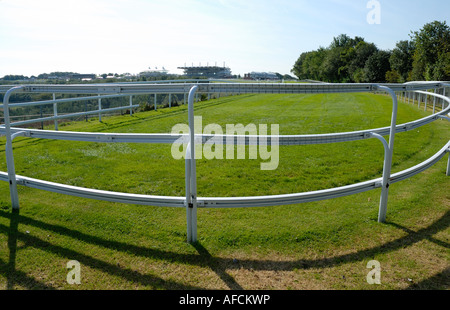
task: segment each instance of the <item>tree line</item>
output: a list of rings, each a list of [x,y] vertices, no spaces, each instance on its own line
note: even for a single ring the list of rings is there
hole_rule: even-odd
[[[444,22],[435,21],[424,25],[422,29],[410,33],[410,40],[403,40],[398,42],[393,50],[381,50],[373,43],[367,42],[361,37],[352,38],[345,34],[334,37],[328,48],[321,47],[316,50],[302,53],[295,63],[291,72],[301,80],[305,79],[336,83],[375,83],[379,82],[402,83],[409,81],[450,81],[450,27]]]

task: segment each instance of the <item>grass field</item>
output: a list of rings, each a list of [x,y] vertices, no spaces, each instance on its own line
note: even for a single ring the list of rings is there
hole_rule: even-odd
[[[7,182],[0,183],[0,288],[15,289],[294,289],[448,289],[450,281],[449,257],[450,179],[445,175],[446,157],[430,169],[412,178],[391,186],[386,224],[377,223],[379,190],[331,200],[287,206],[244,209],[199,209],[198,214],[198,244],[186,244],[186,211],[182,209],[128,205],[83,199],[19,187],[20,213],[12,213]],[[72,185],[106,190],[155,195],[184,196],[184,162],[171,158],[171,145],[107,144],[17,138],[14,143],[16,172],[21,175]],[[281,146],[278,170],[260,171],[261,160],[197,160],[198,196],[245,196],[293,193],[330,188],[381,177],[383,164],[383,146],[377,139],[310,146]],[[196,115],[203,116],[203,124],[216,123],[225,128],[225,124],[280,124],[280,134],[314,134],[359,130],[389,126],[392,102],[389,96],[369,94],[326,94],[320,95],[248,95],[225,97],[196,104]],[[107,118],[60,125],[60,130],[106,132],[169,133],[173,125],[187,122],[186,106]],[[396,135],[392,171],[397,172],[415,165],[430,157],[448,142],[450,123],[437,121],[416,130]],[[430,114],[402,102],[399,107],[398,123],[408,122]],[[371,285],[366,282],[367,262],[378,260],[381,266],[381,285]],[[67,284],[67,262],[77,260],[81,265],[81,285]],[[0,170],[6,171],[3,137],[1,143]]]

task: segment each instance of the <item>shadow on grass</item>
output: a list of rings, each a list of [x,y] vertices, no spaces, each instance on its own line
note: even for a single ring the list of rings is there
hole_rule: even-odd
[[[153,275],[147,275],[100,260],[75,250],[52,244],[45,240],[18,231],[18,224],[28,225],[47,230],[91,244],[152,259],[207,268],[215,272],[228,288],[232,290],[244,288],[226,271],[243,268],[264,271],[291,271],[295,269],[327,268],[349,263],[372,259],[375,255],[392,252],[415,244],[423,240],[428,240],[446,249],[450,248],[447,242],[435,239],[433,235],[448,228],[450,223],[450,210],[430,225],[417,231],[413,231],[395,223],[386,223],[404,231],[407,235],[372,248],[366,249],[353,253],[318,259],[303,259],[295,261],[282,261],[242,259],[237,262],[233,259],[216,257],[212,256],[204,246],[199,242],[192,245],[199,254],[183,254],[129,244],[118,241],[107,240],[61,226],[47,223],[13,212],[0,211],[0,217],[11,219],[9,228],[0,224],[0,233],[8,234],[8,245],[10,253],[9,263],[0,262],[0,273],[4,274],[8,280],[7,288],[13,288],[14,284],[19,284],[31,289],[52,289],[51,286],[41,283],[15,268],[17,240],[35,248],[65,257],[69,260],[77,260],[83,265],[115,276],[119,276],[133,283],[138,283],[156,289],[181,290],[206,289],[201,287],[185,285],[172,280],[166,280]],[[444,271],[411,286],[407,289],[448,289],[448,282],[449,268]]]
[[[6,285],[6,289],[10,290],[13,289],[16,283],[21,285],[29,289],[53,289],[52,286],[47,285],[38,281],[32,277],[21,271],[16,270],[16,257],[17,251],[18,229],[19,221],[20,219],[19,210],[12,210],[10,216],[10,226],[8,232],[8,240],[9,258],[8,262],[0,261],[0,273],[5,274],[7,281]]]
[[[194,247],[205,262],[206,266],[207,266],[217,274],[223,282],[227,285],[229,289],[236,290],[240,290],[244,289],[235,281],[235,279],[226,272],[227,266],[221,262],[224,259],[214,257],[198,242],[193,244]]]
[[[126,252],[129,245],[122,243],[113,243],[58,226],[46,224],[21,215],[19,215],[19,211],[8,212],[0,211],[0,217],[10,218],[10,228],[0,224],[0,233],[8,235],[9,260],[7,264],[0,260],[0,273],[4,275],[7,279],[7,289],[14,289],[16,285],[20,285],[30,289],[55,289],[52,286],[41,283],[32,277],[21,271],[16,270],[17,242],[19,240],[24,243],[24,247],[31,247],[65,257],[69,260],[77,260],[82,265],[113,275],[119,276],[133,283],[138,283],[156,289],[171,289],[175,290],[198,289],[202,289],[194,286],[188,286],[172,281],[168,281],[153,275],[146,275],[130,269],[125,269],[117,265],[108,263],[72,249],[53,244],[40,238],[18,231],[19,224],[29,225],[46,229],[85,241],[91,243],[120,249]],[[145,254],[146,249],[142,248],[140,255],[149,256]]]
[[[419,282],[411,285],[406,289],[409,290],[435,290],[444,289],[448,290],[450,286],[450,267],[445,268],[442,272],[436,274],[429,278]]]

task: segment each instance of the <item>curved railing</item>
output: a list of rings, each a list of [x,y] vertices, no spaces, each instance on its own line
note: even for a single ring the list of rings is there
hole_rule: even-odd
[[[133,204],[187,208],[187,237],[189,242],[197,241],[196,214],[197,208],[218,208],[257,207],[295,204],[329,199],[356,194],[378,188],[382,189],[379,211],[379,222],[385,222],[389,185],[409,178],[429,168],[450,152],[450,141],[436,154],[422,163],[400,172],[391,174],[392,157],[395,133],[410,131],[439,119],[449,119],[447,115],[450,111],[450,99],[445,96],[425,91],[450,86],[442,82],[395,84],[266,84],[239,83],[177,84],[135,84],[39,85],[18,86],[7,90],[5,94],[4,107],[5,125],[0,128],[0,133],[6,135],[7,140],[5,152],[7,161],[8,173],[0,172],[0,180],[9,182],[12,207],[19,208],[17,184],[43,190],[91,199]],[[382,141],[385,151],[383,174],[380,178],[345,186],[322,190],[292,194],[246,197],[197,197],[195,148],[190,146],[200,143],[210,143],[211,135],[194,135],[194,97],[196,93],[235,93],[239,94],[258,93],[280,94],[293,93],[336,93],[338,92],[386,92],[392,97],[393,103],[391,126],[380,128],[350,132],[308,135],[233,136],[215,135],[214,143],[252,144],[259,143],[259,138],[263,137],[268,145],[275,143],[282,145],[300,145],[344,142],[375,138]],[[132,143],[173,143],[182,139],[187,145],[185,160],[185,175],[186,195],[177,197],[169,196],[142,195],[98,190],[67,185],[16,175],[14,165],[12,142],[17,136],[45,139],[113,143],[123,142]],[[111,133],[71,132],[15,128],[11,127],[9,115],[9,97],[15,92],[64,93],[76,93],[91,94],[97,96],[125,96],[150,93],[189,93],[188,104],[189,134],[133,134]],[[397,125],[397,95],[412,92],[438,98],[443,102],[441,111],[420,119],[403,124]],[[450,176],[450,158],[446,173]],[[389,143],[383,138],[390,135]],[[449,105],[445,109],[444,101]]]

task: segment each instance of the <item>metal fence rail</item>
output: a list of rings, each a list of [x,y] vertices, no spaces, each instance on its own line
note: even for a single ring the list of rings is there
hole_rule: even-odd
[[[141,94],[177,94],[188,93],[193,86],[198,86],[196,92],[205,94],[210,93],[264,94],[297,94],[332,93],[365,92],[376,92],[380,86],[384,86],[396,92],[403,92],[441,88],[446,82],[416,82],[401,84],[392,84],[382,83],[378,84],[368,83],[323,83],[319,84],[315,83],[233,83],[213,82],[209,83],[201,81],[198,83],[174,83],[170,84],[150,83],[146,84],[124,83],[94,84],[73,84],[51,85],[47,84],[39,85],[22,85],[13,92],[32,93],[46,93],[51,94],[55,93],[74,94],[96,95],[117,94],[136,95]],[[9,86],[0,86],[0,91],[5,93],[14,87]]]
[[[42,130],[15,128],[11,128],[11,133],[23,132],[23,136],[42,139],[67,140],[89,142],[106,142],[129,143],[164,143],[171,144],[183,137],[187,142],[189,134],[147,134],[111,133],[73,132],[46,130]],[[390,127],[379,128],[349,132],[322,134],[296,135],[279,135],[275,137],[280,145],[300,145],[323,144],[354,141],[368,139],[372,138],[371,133],[375,133],[384,136],[389,135]],[[238,135],[201,135],[195,134],[196,141],[201,141],[205,144],[214,137],[214,143],[219,144],[225,144],[231,141],[235,145],[244,144],[248,145],[253,143],[260,138],[270,144],[271,140],[274,136],[270,135],[266,136],[262,135],[255,136],[249,135],[242,136]],[[441,118],[450,113],[450,103],[445,109],[432,115],[417,120],[402,124],[396,125],[396,133],[411,131],[422,126],[429,124],[436,120]],[[445,101],[446,97],[427,92],[422,92],[431,95],[435,95]],[[5,128],[0,126],[0,134],[5,134]]]
[[[132,204],[186,208],[187,222],[187,240],[194,243],[197,239],[197,208],[218,208],[257,207],[294,204],[335,198],[363,192],[378,188],[382,189],[379,211],[379,222],[385,222],[389,185],[409,178],[429,168],[450,152],[450,140],[442,149],[429,159],[415,166],[391,175],[392,158],[395,134],[412,130],[440,119],[450,119],[446,116],[450,111],[450,100],[446,96],[428,92],[425,90],[449,87],[447,83],[439,82],[396,84],[301,84],[207,83],[144,84],[98,84],[76,85],[33,85],[19,86],[6,90],[4,103],[5,125],[0,127],[0,134],[6,135],[7,140],[5,152],[7,161],[8,173],[0,172],[0,181],[9,182],[12,207],[19,208],[17,184],[38,189],[85,198]],[[209,143],[214,136],[214,143],[259,144],[262,138],[267,144],[276,143],[283,145],[300,145],[332,143],[376,138],[382,142],[385,151],[383,173],[381,178],[341,187],[302,193],[248,197],[197,197],[195,148],[190,146],[200,143]],[[181,197],[142,195],[90,189],[45,181],[16,175],[14,165],[12,142],[18,136],[34,138],[76,141],[113,143],[173,143],[183,137],[187,147],[185,166],[186,195]],[[196,93],[284,94],[291,93],[307,94],[324,93],[346,93],[349,92],[385,92],[393,98],[391,126],[380,128],[350,132],[309,135],[246,136],[208,135],[194,135],[194,97]],[[118,96],[128,96],[136,94],[177,93],[189,93],[188,106],[188,117],[190,133],[186,135],[174,134],[136,134],[71,132],[12,128],[9,115],[9,107],[26,105],[26,103],[8,105],[9,97],[15,92],[82,94],[97,95],[80,99],[94,98]],[[446,108],[442,104],[442,111],[420,119],[400,125],[396,125],[397,109],[397,93],[415,92],[436,98],[448,103]],[[28,103],[34,105],[55,103],[62,100],[68,102],[71,98]],[[446,174],[450,176],[450,157]],[[382,136],[390,136],[389,143]]]
[[[104,95],[81,97],[69,98],[55,99],[55,93],[53,93],[53,100],[47,100],[28,102],[9,104],[9,108],[39,106],[41,107],[45,105],[53,104],[53,116],[37,118],[21,121],[13,122],[9,125],[20,126],[36,123],[42,123],[45,121],[49,121],[53,120],[55,125],[55,130],[58,130],[58,120],[63,119],[72,118],[97,114],[99,115],[99,120],[101,121],[102,114],[125,110],[130,110],[130,114],[132,114],[132,109],[140,107],[137,105],[132,105],[132,96],[122,94]],[[87,111],[74,113],[66,113],[62,115],[58,115],[58,103],[64,103],[78,101],[89,101],[91,100],[98,100],[98,110]],[[130,97],[130,104],[126,106],[122,106],[113,108],[102,109],[101,99],[116,98],[118,97]],[[0,104],[0,108],[4,108],[3,104]],[[4,89],[0,88],[0,94]]]
[[[346,196],[367,191],[381,187],[382,178],[375,179],[337,188],[292,194],[245,197],[197,197],[198,208],[225,208],[248,207],[257,207],[296,204],[323,200]],[[16,175],[17,184],[37,189],[63,194],[85,198],[114,202],[154,206],[181,207],[185,207],[185,196],[166,196],[144,195],[115,192],[91,189],[57,183]],[[413,167],[391,175],[391,184],[396,183],[409,178],[431,167],[444,157],[447,152],[450,152],[450,141],[440,150],[434,155],[425,161]],[[0,181],[8,181],[8,174],[4,172],[0,172]]]

